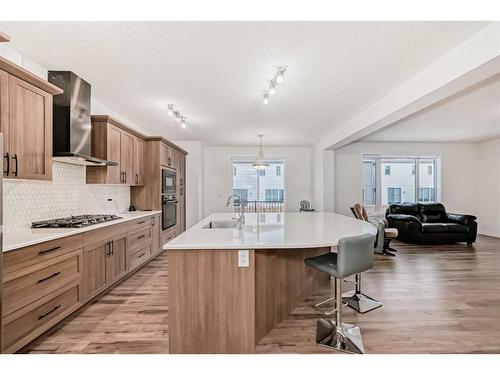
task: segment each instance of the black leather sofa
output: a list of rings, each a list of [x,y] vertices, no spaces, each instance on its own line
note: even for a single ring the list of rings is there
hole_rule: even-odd
[[[459,242],[465,242],[469,245],[476,241],[477,229],[476,217],[472,215],[468,215],[447,213],[443,204],[437,203],[430,204],[410,203],[404,204],[394,204],[390,205],[386,212],[386,217],[389,227],[393,227],[398,229],[398,234],[397,239],[405,242],[417,244],[449,244]]]

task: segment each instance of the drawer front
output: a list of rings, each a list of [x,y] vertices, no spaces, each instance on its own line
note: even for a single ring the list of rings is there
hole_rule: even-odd
[[[129,222],[128,226],[128,230],[131,234],[139,230],[144,229],[151,226],[152,225],[151,216],[150,216],[134,220]]]
[[[127,223],[123,223],[121,224],[117,224],[107,227],[87,232],[83,234],[83,240],[84,246],[92,245],[103,241],[107,241],[113,238],[121,235],[128,232],[128,228]]]
[[[22,313],[15,313],[9,316],[4,319],[4,335],[3,346],[4,350],[11,352],[19,349],[47,329],[62,319],[81,305],[80,300],[80,283],[63,289],[57,294],[43,303],[34,305],[32,309],[23,309]]]
[[[174,238],[175,238],[176,234],[175,228],[174,230],[168,230],[163,232],[162,235],[162,243],[163,245]]]
[[[130,254],[128,258],[129,258],[127,263],[129,268],[129,271],[131,271],[139,266],[149,259],[151,255],[151,249],[150,245],[147,245],[147,246],[135,252]]]
[[[39,263],[62,255],[83,247],[83,238],[82,234],[63,238],[6,252],[3,254],[4,274],[5,275],[23,268],[31,266]]]
[[[39,299],[76,280],[81,281],[82,274],[81,270],[82,266],[82,249],[81,250],[47,261],[35,266],[23,269],[18,272],[12,273],[5,278],[4,283],[3,317]]]
[[[152,231],[151,227],[147,227],[147,228],[134,233],[129,235],[128,240],[128,252],[132,252],[138,249],[138,248],[142,248],[151,242],[151,231]]]

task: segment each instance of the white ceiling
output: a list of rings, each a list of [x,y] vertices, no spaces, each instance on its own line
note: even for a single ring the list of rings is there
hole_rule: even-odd
[[[486,25],[478,22],[86,22],[0,22],[0,29],[11,36],[11,47],[49,69],[73,71],[91,83],[93,97],[153,134],[163,135],[176,140],[200,140],[210,144],[252,145],[257,143],[257,133],[265,134],[265,144],[282,145],[310,145],[379,98],[398,86]],[[261,94],[279,65],[288,65],[289,69],[277,94],[267,106],[262,103]],[[188,129],[182,130],[166,113],[167,103],[173,103],[188,119]]]
[[[464,91],[398,122],[390,126],[361,139],[360,141],[373,142],[473,142],[486,140],[500,136],[500,74],[489,79]]]

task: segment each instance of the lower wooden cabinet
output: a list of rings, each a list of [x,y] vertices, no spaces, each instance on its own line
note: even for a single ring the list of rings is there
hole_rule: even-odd
[[[11,353],[18,350],[70,314],[145,263],[160,251],[160,215],[156,214],[151,216],[94,230],[81,234],[10,251],[4,254],[3,276],[3,329],[2,352]]]

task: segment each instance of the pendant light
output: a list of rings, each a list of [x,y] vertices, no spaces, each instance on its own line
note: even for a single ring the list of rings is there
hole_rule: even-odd
[[[265,161],[263,152],[263,148],[262,141],[263,135],[261,134],[259,134],[260,141],[260,145],[257,156],[257,162],[253,163],[252,166],[254,168],[258,170],[262,170],[271,165]]]

